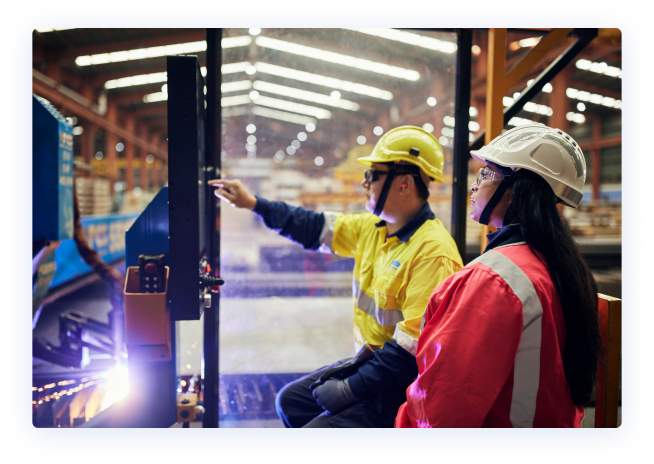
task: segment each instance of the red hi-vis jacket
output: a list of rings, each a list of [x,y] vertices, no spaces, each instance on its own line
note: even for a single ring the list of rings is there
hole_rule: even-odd
[[[524,241],[489,250],[442,282],[432,294],[424,318],[416,355],[420,375],[407,390],[407,402],[400,407],[394,427],[580,427],[584,408],[574,406],[564,373],[562,356],[565,340],[565,326],[559,297],[545,264],[531,252]]]

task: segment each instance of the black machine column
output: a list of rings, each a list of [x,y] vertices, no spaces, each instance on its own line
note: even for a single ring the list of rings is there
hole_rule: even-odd
[[[458,31],[455,106],[455,120],[453,154],[453,176],[451,222],[451,233],[457,245],[458,250],[465,264],[466,248],[466,223],[467,217],[466,212],[468,187],[467,182],[469,154],[469,114],[471,89],[472,39],[472,29],[462,29]]]
[[[221,87],[222,77],[221,73],[222,53],[221,43],[222,37],[222,29],[206,29],[207,50],[206,55],[206,65],[207,69],[206,80],[207,91],[206,98],[206,115],[207,119],[206,136],[206,161],[207,179],[217,178],[221,177]],[[218,428],[219,422],[219,294],[214,294],[210,308],[206,308],[204,314],[203,354],[204,359],[203,404],[205,411],[203,415],[203,428]],[[213,276],[220,277],[220,200],[213,195],[213,189],[207,189],[206,212],[208,220],[206,221],[207,233],[207,259],[211,266]]]

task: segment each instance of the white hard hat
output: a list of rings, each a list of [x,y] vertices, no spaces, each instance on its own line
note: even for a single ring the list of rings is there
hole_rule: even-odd
[[[471,151],[471,155],[479,161],[485,162],[489,161],[501,166],[509,167],[514,170],[525,169],[535,172],[545,179],[552,188],[556,196],[562,200],[566,205],[577,208],[583,196],[582,191],[586,176],[586,165],[584,156],[582,151],[572,137],[560,130],[537,124],[529,124],[514,128],[493,139],[489,145],[483,147],[479,150]]]

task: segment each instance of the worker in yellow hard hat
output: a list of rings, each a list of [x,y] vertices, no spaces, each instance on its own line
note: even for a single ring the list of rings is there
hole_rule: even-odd
[[[277,412],[286,427],[392,427],[400,405],[406,401],[406,389],[419,373],[415,356],[422,317],[432,292],[440,282],[463,267],[455,242],[427,204],[429,182],[442,182],[444,159],[442,148],[432,134],[413,126],[402,126],[389,131],[380,138],[370,155],[357,160],[368,167],[362,185],[366,190],[368,214],[344,214],[327,211],[320,213],[257,197],[248,192],[239,180],[216,179],[208,182],[218,188],[214,193],[223,200],[237,207],[251,209],[271,229],[311,250],[351,257],[355,260],[353,281],[354,337],[358,353],[353,359],[339,361],[296,380],[283,387],[276,399]]]

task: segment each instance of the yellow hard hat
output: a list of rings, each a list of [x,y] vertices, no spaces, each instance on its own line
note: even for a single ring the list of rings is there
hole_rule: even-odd
[[[380,138],[369,156],[358,158],[359,163],[369,166],[373,163],[406,162],[416,165],[432,180],[441,183],[444,164],[444,157],[442,147],[432,134],[416,126],[400,126],[389,131]]]

